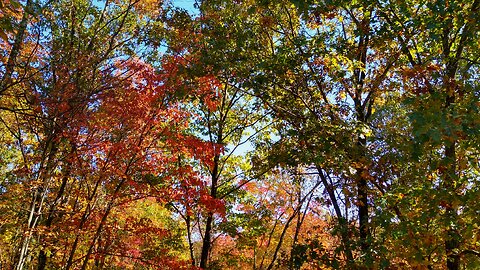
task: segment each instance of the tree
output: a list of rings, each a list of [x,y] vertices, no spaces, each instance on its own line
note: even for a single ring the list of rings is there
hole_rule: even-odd
[[[367,264],[373,261],[370,250],[371,237],[369,221],[371,217],[369,210],[372,203],[369,198],[374,180],[369,169],[375,160],[369,150],[373,140],[372,133],[371,119],[377,100],[381,97],[384,88],[388,83],[386,75],[393,66],[399,51],[384,44],[388,37],[374,27],[378,22],[375,12],[376,7],[371,3],[348,3],[339,2],[334,5],[315,3],[310,3],[293,5],[287,1],[274,4],[258,3],[250,11],[256,15],[257,23],[265,29],[252,37],[264,42],[258,45],[264,53],[254,66],[254,70],[251,74],[254,93],[270,107],[279,121],[279,134],[293,151],[288,158],[296,158],[300,163],[308,165],[315,164],[319,174],[325,179],[324,186],[329,192],[330,202],[337,205],[340,199],[332,188],[340,185],[344,187],[342,196],[350,203],[355,204],[358,210],[359,246],[363,254],[362,261]],[[336,206],[339,224],[346,227],[342,211]],[[351,246],[343,249],[350,262],[354,260]],[[344,183],[327,183],[327,173],[332,175]]]
[[[188,59],[187,65],[182,67],[185,73],[183,78],[188,81],[192,88],[200,89],[207,86],[211,92],[204,92],[200,95],[195,95],[192,103],[188,105],[187,110],[192,112],[198,117],[192,126],[192,133],[208,140],[217,150],[209,163],[200,164],[199,169],[205,178],[205,184],[210,199],[217,202],[215,207],[200,210],[195,218],[192,214],[191,205],[176,206],[177,210],[181,212],[188,229],[193,219],[197,220],[197,231],[201,234],[202,240],[198,261],[193,250],[193,243],[190,244],[190,251],[193,262],[197,261],[201,268],[212,267],[209,263],[213,260],[210,255],[215,249],[214,243],[224,232],[219,231],[218,227],[226,217],[225,208],[231,209],[238,189],[254,178],[249,171],[250,167],[248,153],[242,153],[238,154],[238,150],[248,144],[256,137],[260,136],[268,126],[268,119],[260,104],[256,98],[248,94],[237,79],[237,73],[242,72],[243,66],[231,64],[240,56],[235,51],[240,49],[233,40],[226,42],[219,39],[222,31],[226,31],[215,18],[218,14],[214,7],[206,3],[200,6],[201,13],[199,17],[191,18],[182,10],[174,10],[168,20],[171,33],[169,37],[169,48],[172,53]],[[231,57],[225,59],[226,54]]]
[[[428,209],[435,214],[432,219],[440,231],[440,237],[445,243],[438,248],[442,250],[437,256],[446,255],[445,264],[447,269],[461,269],[461,257],[468,253],[469,242],[465,236],[479,233],[468,226],[464,227],[463,222],[470,223],[469,211],[463,212],[459,210],[475,202],[469,202],[470,196],[477,192],[472,181],[476,170],[470,155],[479,150],[472,146],[476,132],[472,131],[477,127],[478,107],[474,100],[478,99],[478,83],[474,82],[478,68],[478,55],[475,51],[479,41],[472,37],[478,35],[479,27],[474,23],[478,12],[478,1],[441,3],[436,1],[428,4],[417,4],[415,8],[410,5],[395,3],[386,4],[381,9],[381,16],[388,24],[389,31],[403,33],[395,38],[402,50],[405,66],[403,75],[407,82],[402,87],[407,93],[408,113],[415,145],[414,160],[425,159],[428,166],[418,169],[417,174],[429,176],[430,185],[426,185],[421,189],[429,198],[425,203],[424,209]]]
[[[27,58],[25,70],[26,74],[21,81],[6,72],[7,78],[2,81],[15,80],[15,85],[9,86],[10,99],[3,98],[2,124],[15,140],[7,140],[8,146],[22,154],[22,158],[6,165],[13,168],[7,182],[2,180],[2,207],[13,219],[2,222],[9,231],[13,256],[4,264],[17,269],[36,266],[39,270],[51,267],[69,269],[80,262],[80,268],[85,269],[91,265],[105,265],[105,258],[125,254],[112,252],[104,237],[112,237],[112,214],[118,213],[117,208],[136,200],[151,196],[156,197],[163,203],[180,196],[196,196],[197,193],[169,190],[169,186],[188,181],[192,187],[198,177],[191,170],[175,166],[179,155],[198,160],[209,159],[208,155],[194,155],[194,149],[202,146],[202,141],[185,134],[189,116],[179,105],[186,96],[178,93],[178,86],[168,84],[169,77],[176,76],[174,69],[176,58],[164,58],[161,70],[156,71],[148,65],[132,58],[132,54],[142,53],[134,48],[143,42],[133,38],[134,33],[141,30],[146,6],[130,1],[119,3],[106,2],[102,8],[89,1],[42,2],[45,6],[37,10],[41,16],[30,28],[38,35],[38,47],[16,54],[18,59]],[[149,259],[134,256],[130,259],[176,268],[181,266],[166,255]],[[137,222],[148,232],[147,223]],[[157,177],[155,182],[148,181],[150,175]],[[148,194],[141,190],[152,190]],[[202,148],[208,150],[208,144]]]
[[[199,269],[346,269],[470,269],[479,268],[479,190],[480,120],[478,1],[376,1],[372,0],[244,1],[207,0],[195,2],[196,14],[156,0],[85,1],[0,0],[0,218],[0,265],[12,269]]]

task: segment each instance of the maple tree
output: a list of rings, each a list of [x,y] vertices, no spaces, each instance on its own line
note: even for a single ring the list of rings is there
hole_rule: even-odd
[[[122,256],[158,267],[179,267],[176,261],[161,253],[151,259],[139,257],[141,250],[136,246],[123,251],[113,250],[110,244],[127,247],[121,242],[105,242],[105,238],[111,238],[115,224],[110,215],[118,213],[116,209],[133,201],[153,197],[164,203],[182,197],[196,196],[193,187],[197,177],[189,168],[175,166],[179,155],[208,160],[209,155],[194,156],[194,149],[203,142],[183,132],[188,124],[188,114],[177,105],[182,99],[166,80],[175,73],[172,63],[176,58],[164,58],[162,71],[156,71],[139,60],[123,60],[122,57],[132,57],[122,52],[136,46],[131,37],[138,27],[137,1],[114,4],[105,3],[103,10],[87,1],[76,1],[70,6],[67,2],[49,3],[39,11],[43,16],[31,27],[37,33],[39,45],[24,52],[14,46],[10,50],[17,50],[16,59],[44,54],[49,56],[25,62],[33,68],[25,68],[26,75],[22,78],[17,77],[18,71],[11,71],[7,63],[3,82],[14,81],[14,86],[7,85],[12,98],[4,98],[3,122],[5,131],[12,135],[5,144],[22,153],[22,159],[6,165],[11,166],[2,197],[7,218],[3,222],[10,229],[5,240],[11,243],[6,266],[23,269],[28,265],[35,265],[40,269],[55,267],[87,269],[92,263],[100,268],[108,260],[113,266],[119,260],[114,257]],[[153,232],[162,230],[142,221],[134,221],[137,231]],[[169,186],[189,181],[184,193]],[[145,178],[152,174],[161,180],[161,185]],[[123,238],[127,241],[141,242],[147,240]],[[7,202],[15,200],[15,208]],[[25,50],[29,43],[20,43]],[[133,229],[126,227],[125,233]]]
[[[173,9],[168,18],[168,27],[171,33],[167,37],[169,41],[169,50],[175,55],[186,55],[189,61],[187,65],[183,66],[184,74],[183,79],[189,82],[194,88],[201,89],[206,87],[215,90],[209,93],[204,91],[199,94],[194,95],[191,103],[186,106],[187,110],[193,112],[196,116],[191,129],[193,134],[197,134],[211,142],[213,148],[218,149],[210,163],[199,164],[198,168],[204,177],[205,187],[208,191],[209,198],[215,202],[210,208],[202,209],[193,214],[192,205],[175,205],[175,210],[181,213],[187,227],[192,263],[204,268],[213,267],[211,261],[216,261],[211,255],[217,248],[218,239],[225,237],[226,232],[222,231],[222,226],[232,208],[239,189],[246,183],[254,180],[249,163],[249,153],[239,153],[244,145],[251,143],[256,137],[260,137],[267,127],[266,114],[261,111],[261,105],[255,97],[249,95],[241,85],[237,84],[235,78],[239,68],[232,66],[228,66],[228,60],[223,59],[224,54],[220,50],[231,50],[231,46],[224,47],[224,42],[217,43],[218,28],[212,25],[217,22],[211,19],[215,11],[203,6],[201,15],[197,18],[191,18],[183,11]],[[201,247],[198,252],[193,249],[194,244],[191,235],[194,230],[201,235]],[[210,56],[209,52],[216,52]],[[231,57],[238,57],[234,53]],[[188,36],[187,41],[183,36]],[[215,29],[212,33],[209,29]]]

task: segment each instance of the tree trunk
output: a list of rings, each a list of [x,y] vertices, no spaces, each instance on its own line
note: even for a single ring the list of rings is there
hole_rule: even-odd
[[[362,167],[362,168],[358,169],[357,174],[357,201],[359,216],[359,222],[360,244],[362,254],[369,254],[369,243],[368,245],[369,231],[368,225],[369,221],[368,202],[368,183],[365,177],[366,169]],[[359,139],[359,147],[365,148],[366,139]]]
[[[368,173],[365,162],[366,158],[366,145],[367,141],[364,133],[357,136],[357,147],[358,155],[355,161],[361,165],[357,167],[356,179],[357,195],[357,201],[359,225],[360,245],[361,253],[369,260],[370,255],[369,244],[368,242],[370,237],[368,203],[368,180],[366,177]],[[361,69],[355,69],[355,95],[353,98],[356,116],[358,122],[366,126],[371,115],[372,105],[373,101],[371,92],[369,94],[365,100],[362,99],[365,89],[364,88],[366,75],[366,71]],[[367,52],[369,47],[370,35],[370,15],[362,19],[359,26],[358,26],[361,33],[359,37],[357,60],[362,63],[365,68],[367,67]],[[376,89],[371,89],[369,90],[373,91]]]
[[[188,212],[187,214],[186,212],[186,220],[185,218],[187,233],[188,241],[190,256],[192,262],[192,266],[195,266],[195,259],[193,245],[191,234],[191,217]]]
[[[60,202],[62,195],[63,197],[70,173],[71,167],[71,163],[65,163],[67,164],[67,168],[65,170],[65,175],[63,176],[61,185],[56,197],[48,212],[48,214],[47,218],[45,222],[45,226],[46,228],[50,228],[53,223],[53,221],[55,217],[55,212],[57,207]],[[38,265],[37,269],[39,270],[43,270],[46,268],[47,258],[46,252],[43,248],[39,253],[38,260]],[[73,149],[72,152],[73,154]]]
[[[205,270],[207,267],[209,257],[211,248],[211,237],[213,225],[213,212],[209,212],[207,218],[205,230],[202,247],[200,262],[200,267]],[[219,177],[219,166],[220,156],[215,154],[213,168],[211,172],[212,179],[211,186],[211,190],[210,194],[213,199],[217,199],[217,189]],[[221,135],[221,131],[220,134]]]
[[[205,234],[204,235],[202,249],[200,262],[200,266],[202,269],[206,269],[210,251],[211,245],[211,235],[213,219],[213,213],[209,213],[207,218],[205,230]]]
[[[348,223],[346,219],[342,214],[337,198],[334,192],[334,187],[328,182],[326,177],[321,167],[317,165],[316,167],[323,185],[327,191],[328,194],[331,201],[340,226],[341,228],[340,233],[341,231],[341,237],[342,241],[343,251],[347,259],[348,263],[353,262],[353,256],[350,244],[348,233]]]
[[[447,257],[447,270],[460,270],[460,258],[458,250],[460,246],[459,237],[460,239],[459,233],[455,227],[455,225],[457,218],[457,208],[450,204],[447,204],[446,209],[446,214],[449,225],[447,231],[447,236],[445,240],[445,250]],[[453,192],[454,196],[456,193],[456,185],[455,183],[457,179],[456,159],[456,141],[449,143],[445,143],[445,150],[444,161],[446,169],[443,179],[443,186],[448,193]],[[451,93],[446,99],[445,109],[448,111],[455,102],[455,96],[452,90],[447,87],[447,91]]]

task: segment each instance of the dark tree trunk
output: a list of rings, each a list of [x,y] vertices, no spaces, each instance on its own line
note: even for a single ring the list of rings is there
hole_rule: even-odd
[[[357,202],[359,218],[360,247],[363,254],[369,254],[369,246],[368,242],[369,234],[369,220],[368,197],[368,182],[365,176],[367,175],[366,168],[362,167],[362,168],[357,169]],[[365,149],[366,140],[363,138],[359,139],[359,144],[360,148]]]
[[[211,237],[213,226],[213,213],[209,211],[207,218],[205,230],[202,247],[200,262],[200,267],[204,269],[208,268],[207,267],[211,248]],[[219,168],[220,156],[215,154],[214,161],[214,165],[211,174],[212,178],[210,194],[213,200],[217,198],[217,189],[219,177]],[[221,136],[218,137],[221,138]]]
[[[206,269],[210,251],[211,245],[211,235],[213,219],[213,214],[209,212],[209,217],[208,215],[206,223],[205,234],[203,240],[202,250],[201,255],[200,266],[202,269]]]

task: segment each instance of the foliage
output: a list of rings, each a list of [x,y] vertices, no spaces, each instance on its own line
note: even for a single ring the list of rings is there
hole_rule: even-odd
[[[479,70],[479,0],[462,1],[292,0],[207,0],[195,2],[195,11],[176,8],[175,1],[137,0],[103,1],[83,0],[0,0],[0,268],[17,269],[416,269],[475,269],[480,267],[479,208],[480,105]]]

